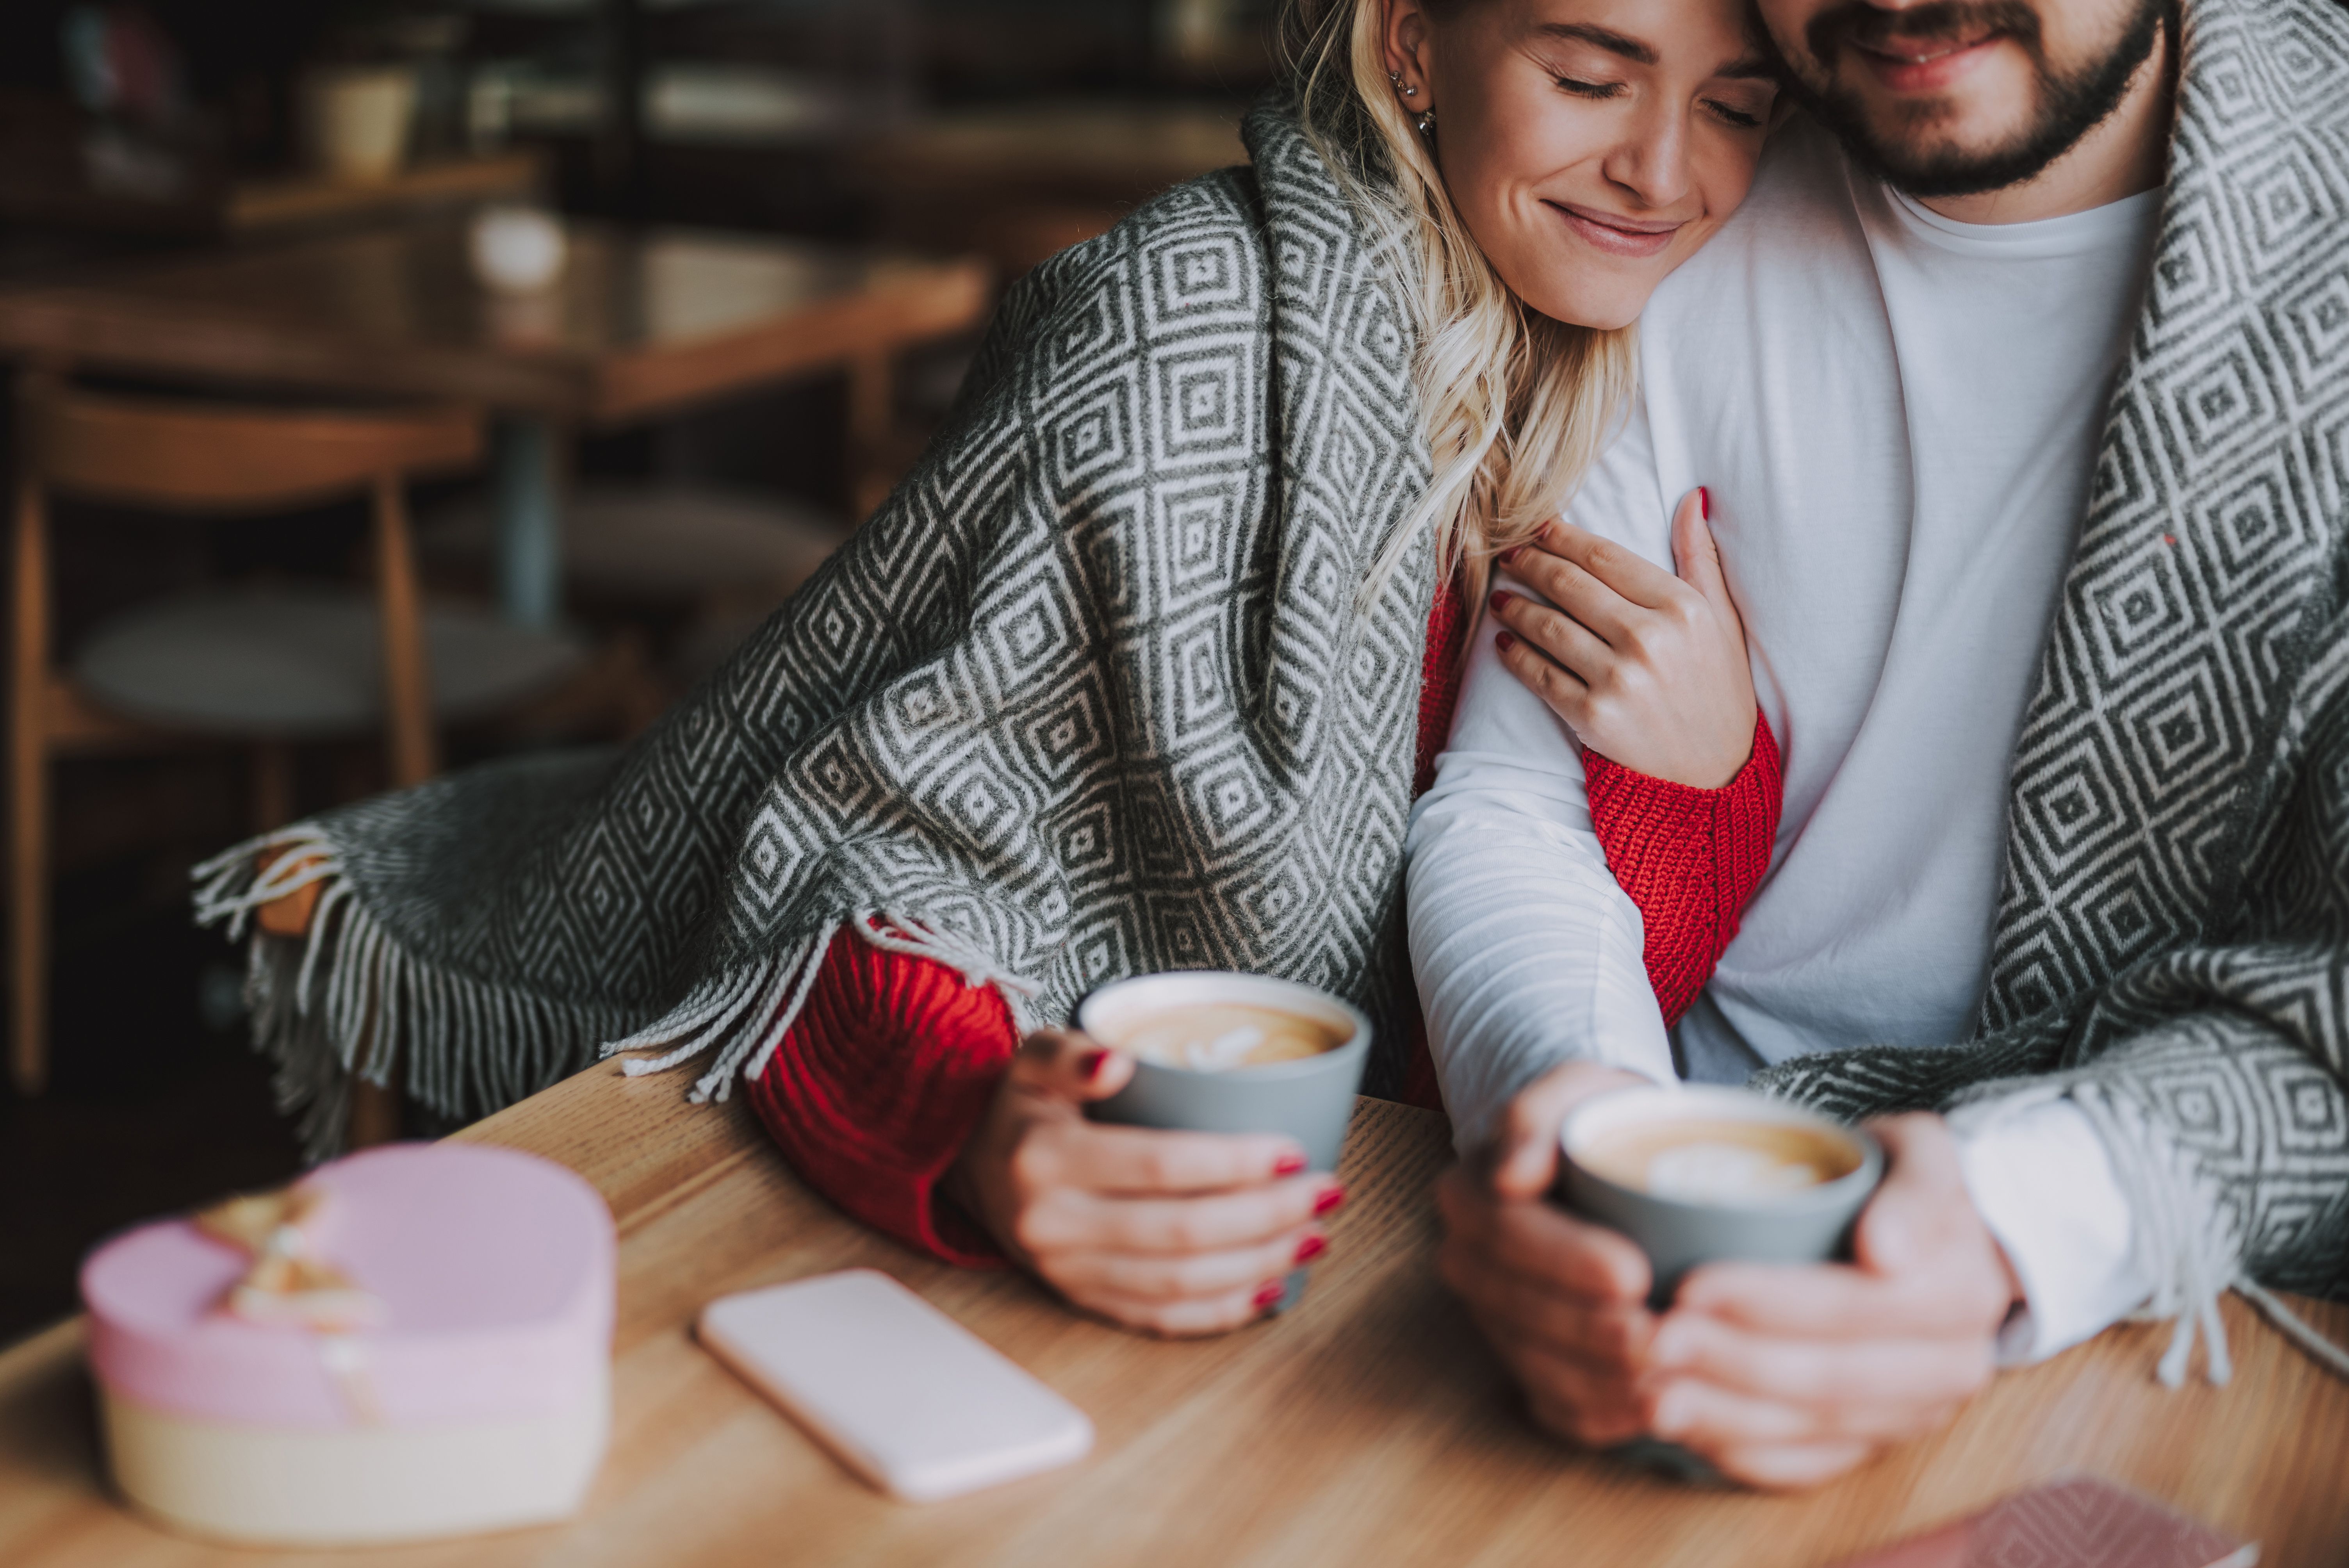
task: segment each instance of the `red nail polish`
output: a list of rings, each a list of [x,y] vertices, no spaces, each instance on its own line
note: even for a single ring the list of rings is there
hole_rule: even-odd
[[[1260,1313],[1268,1309],[1278,1303],[1287,1289],[1283,1281],[1268,1281],[1256,1294],[1253,1299],[1254,1309]]]
[[[1700,486],[1701,516],[1706,521],[1710,521],[1711,513],[1709,488]]]
[[[1313,1212],[1317,1217],[1328,1213],[1340,1205],[1346,1200],[1343,1187],[1333,1186],[1323,1192],[1316,1201]]]
[[[1109,1052],[1105,1049],[1093,1049],[1080,1057],[1077,1065],[1080,1075],[1085,1081],[1090,1082],[1098,1077],[1101,1069],[1108,1058]]]
[[[1274,1166],[1274,1174],[1278,1177],[1287,1177],[1301,1172],[1307,1168],[1307,1159],[1300,1153],[1292,1152],[1280,1156]]]
[[[1303,1264],[1319,1256],[1327,1250],[1327,1241],[1321,1236],[1309,1236],[1300,1243],[1295,1253],[1294,1262],[1299,1264]]]
[[[1512,633],[1505,630],[1496,634],[1495,645],[1498,650],[1506,652],[1515,644],[1516,638]]]
[[[1506,600],[1510,596],[1496,591],[1491,593],[1489,600],[1490,607],[1496,613],[1504,611],[1506,606]]]

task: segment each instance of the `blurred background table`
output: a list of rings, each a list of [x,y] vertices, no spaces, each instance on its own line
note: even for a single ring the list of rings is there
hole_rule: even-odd
[[[502,598],[515,620],[545,626],[559,614],[559,446],[567,427],[608,428],[670,413],[766,383],[835,370],[849,377],[850,490],[859,515],[880,502],[894,471],[890,426],[892,358],[907,346],[970,330],[990,304],[985,263],[843,248],[767,236],[568,223],[568,264],[551,288],[531,294],[495,294],[473,278],[462,219],[445,218],[168,261],[127,263],[92,279],[0,292],[0,351],[50,365],[165,375],[229,384],[458,400],[498,412],[495,461]]]
[[[911,1254],[840,1216],[792,1177],[742,1105],[689,1108],[670,1078],[626,1079],[605,1063],[460,1135],[524,1149],[579,1169],[611,1202],[621,1233],[614,1442],[583,1518],[564,1526],[366,1553],[269,1553],[276,1565],[364,1561],[373,1568],[670,1563],[1316,1565],[1581,1563],[1661,1568],[1808,1568],[1975,1511],[2000,1495],[2067,1473],[2101,1474],[2263,1544],[2262,1568],[2336,1568],[2349,1554],[2349,1386],[2321,1371],[2230,1297],[2225,1313],[2238,1363],[2231,1386],[2163,1390],[2151,1376],[2167,1329],[2126,1326],[2033,1369],[2005,1375],[1944,1434],[1898,1449],[1820,1493],[1793,1499],[1692,1490],[1548,1441],[1528,1425],[1490,1355],[1433,1276],[1431,1183],[1450,1159],[1441,1119],[1387,1102],[1361,1102],[1342,1171],[1350,1195],[1298,1311],[1213,1341],[1153,1343],[1073,1316],[1019,1274],[958,1271]],[[703,1302],[726,1293],[858,1264],[889,1271],[1089,1411],[1099,1429],[1095,1453],[1077,1467],[937,1505],[898,1505],[855,1481],[692,1341],[688,1323]],[[179,1568],[259,1560],[160,1534],[104,1498],[77,1321],[0,1354],[0,1560],[16,1568]],[[2312,1305],[2312,1318],[2338,1335],[2349,1308]]]

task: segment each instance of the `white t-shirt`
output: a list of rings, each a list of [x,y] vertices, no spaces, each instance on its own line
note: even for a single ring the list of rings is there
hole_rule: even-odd
[[[1590,833],[1580,762],[1564,726],[1501,667],[1480,630],[1437,782],[1414,813],[1409,884],[1413,957],[1445,1097],[1464,1139],[1482,1136],[1515,1089],[1563,1058],[1591,1056],[1661,1077],[1729,1081],[1804,1052],[1881,1043],[1938,1047],[1967,1037],[1983,988],[2002,869],[2010,760],[2085,505],[2111,389],[2148,268],[2159,192],[2046,222],[1983,227],[1951,222],[1852,170],[1828,136],[1799,119],[1773,137],[1749,201],[1716,238],[1663,284],[1641,319],[1641,400],[1568,511],[1568,519],[1670,566],[1670,513],[1681,494],[1707,485],[1727,578],[1744,617],[1759,698],[1783,749],[1786,801],[1770,870],[1706,990],[1668,1041],[1640,962],[1639,919]],[[2125,1204],[2093,1131],[2061,1101],[2023,1110],[1972,1133],[1966,1147],[1969,1187],[2024,1279],[2032,1307],[2009,1348],[2043,1355],[2095,1331],[2141,1300]]]

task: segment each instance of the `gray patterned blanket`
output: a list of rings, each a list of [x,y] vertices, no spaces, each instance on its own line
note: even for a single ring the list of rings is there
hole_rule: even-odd
[[[2163,1283],[2153,1311],[2179,1320],[2162,1376],[2182,1378],[2196,1325],[2208,1328],[2210,1374],[2226,1376],[2214,1299],[2230,1283],[2267,1306],[2266,1284],[2334,1296],[2349,1291],[2349,15],[2327,0],[2195,0],[2188,5],[2171,174],[2149,290],[2106,425],[2090,505],[2014,758],[2002,902],[1976,1039],[1941,1051],[1873,1049],[1795,1059],[1766,1074],[1766,1085],[1848,1115],[1969,1102],[1960,1117],[1994,1115],[2034,1098],[2068,1093],[2098,1125],[2133,1198],[2140,1252]]]
[[[240,926],[253,907],[309,881],[326,884],[306,944],[255,934],[249,963],[257,1033],[316,1152],[334,1147],[350,1073],[400,1085],[414,1105],[446,1120],[482,1116],[630,1043],[673,1047],[653,1068],[713,1050],[703,1098],[761,1068],[843,921],[882,922],[890,941],[1000,986],[1019,1015],[1058,1019],[1101,981],[1158,968],[1218,966],[1296,977],[1383,1012],[1403,969],[1396,914],[1433,560],[1424,542],[1365,603],[1370,565],[1425,488],[1407,327],[1340,191],[1288,111],[1267,107],[1246,124],[1253,164],[1184,185],[1030,274],[1006,300],[948,427],[874,518],[719,672],[626,751],[538,758],[480,769],[318,817],[223,856],[200,874],[199,918]],[[1385,1029],[1371,1082],[1394,1082],[1404,1030]],[[256,876],[256,848],[287,851]]]

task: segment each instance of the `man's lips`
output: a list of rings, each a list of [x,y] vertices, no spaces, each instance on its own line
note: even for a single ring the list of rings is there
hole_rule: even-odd
[[[1568,227],[1591,246],[1608,254],[1634,259],[1651,258],[1667,249],[1682,225],[1679,222],[1641,221],[1566,203],[1548,201],[1547,204],[1558,213]]]
[[[1890,38],[1871,42],[1853,40],[1850,46],[1883,87],[1896,93],[1934,92],[1944,88],[1982,60],[2003,35],[1995,31],[1967,38]]]

